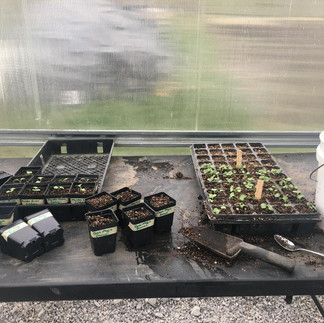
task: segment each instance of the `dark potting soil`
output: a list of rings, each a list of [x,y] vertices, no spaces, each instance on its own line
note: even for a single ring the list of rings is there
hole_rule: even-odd
[[[207,155],[208,154],[207,150],[197,150],[195,151],[197,155]]]
[[[56,188],[52,187],[49,192],[49,195],[67,195],[69,192],[70,187],[60,187]]]
[[[81,183],[94,183],[98,180],[95,178],[86,178],[82,177],[77,180],[77,181]]]
[[[41,177],[34,178],[32,181],[33,183],[46,184],[50,183],[52,179],[52,177],[45,177],[39,176]]]
[[[17,195],[17,191],[18,192],[15,188],[12,192],[9,187],[8,189],[2,192],[1,195],[4,196],[10,196]]]
[[[114,201],[112,197],[109,195],[105,195],[107,194],[93,198],[89,199],[86,201],[95,207],[95,208],[99,208],[112,203]]]
[[[98,215],[94,215],[96,216],[87,216],[87,220],[89,221],[89,226],[92,227],[97,227],[113,223],[115,221],[110,217],[106,217],[108,218]]]
[[[126,202],[132,199],[137,197],[138,195],[132,192],[132,190],[126,190],[128,191],[124,191],[120,193],[115,197],[122,202]]]
[[[75,194],[76,195],[80,194],[81,195],[89,195],[93,194],[93,189],[94,191],[93,187],[75,186],[73,186],[71,190],[71,194]]]
[[[42,187],[34,186],[32,187],[28,187],[24,190],[23,195],[36,196],[38,196],[44,194],[44,193],[46,189],[46,187]]]
[[[167,196],[163,194],[159,194],[161,195],[156,195],[151,198],[149,202],[150,202],[151,205],[157,208],[163,206],[167,205],[171,203],[172,203],[171,199]]]
[[[140,208],[132,210],[130,210],[126,212],[125,213],[129,219],[133,220],[133,221],[146,218],[147,217],[151,215],[151,214],[148,210],[143,207],[140,207]]]

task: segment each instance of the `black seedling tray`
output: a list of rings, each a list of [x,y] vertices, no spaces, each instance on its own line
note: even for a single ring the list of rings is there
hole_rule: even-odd
[[[297,199],[297,196],[289,197],[284,203],[291,206],[288,212],[282,211],[282,205],[271,196],[271,192],[269,192],[269,197],[263,196],[259,202],[251,199],[245,201],[244,214],[240,214],[240,209],[233,206],[240,204],[239,200],[229,198],[231,190],[239,187],[243,187],[243,182],[247,183],[246,178],[253,177],[256,182],[260,175],[252,173],[262,169],[268,170],[265,175],[268,179],[264,184],[264,196],[267,188],[274,187],[281,197],[287,195],[280,184],[280,180],[288,178],[289,183],[293,184],[282,170],[280,174],[272,174],[271,170],[280,168],[277,162],[262,143],[231,143],[217,144],[196,144],[191,147],[192,156],[196,174],[199,183],[202,191],[206,212],[211,223],[215,229],[238,234],[242,233],[247,234],[271,234],[275,233],[301,235],[305,235],[309,234],[320,219],[318,214],[315,209],[308,212],[299,212],[298,208],[302,204],[314,207],[304,198]],[[227,182],[227,178],[223,174],[222,165],[231,165],[235,171],[237,151],[239,149],[243,151],[242,165],[249,168],[250,174],[245,177],[241,173],[229,176],[235,180],[231,183]],[[260,213],[261,205],[272,206],[273,210],[268,214]],[[206,173],[206,169],[210,169],[210,165],[219,174],[212,178],[212,174]],[[211,198],[210,195],[215,193],[216,188],[216,197]],[[225,210],[220,208],[226,206]],[[216,211],[220,211],[217,215]]]
[[[67,174],[74,175],[80,174],[97,175],[98,177],[97,191],[101,191],[103,184],[106,175],[114,145],[113,139],[92,138],[94,139],[80,139],[48,140],[30,162],[28,165],[34,167],[41,166],[41,175],[63,175]],[[84,220],[84,214],[86,210],[85,204],[78,205],[70,203],[62,205],[50,205],[46,204],[38,206],[18,206],[18,213],[21,218],[35,212],[48,208],[57,221]]]

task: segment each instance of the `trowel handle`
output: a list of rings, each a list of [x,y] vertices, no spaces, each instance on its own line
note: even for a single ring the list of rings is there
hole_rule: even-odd
[[[296,264],[297,263],[293,260],[288,258],[272,252],[245,242],[241,242],[240,244],[241,250],[245,253],[249,255],[257,258],[265,262],[272,264],[281,268],[289,272],[293,272]]]

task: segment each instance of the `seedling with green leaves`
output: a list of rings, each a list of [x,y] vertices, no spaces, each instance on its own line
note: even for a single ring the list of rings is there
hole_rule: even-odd
[[[8,189],[8,191],[7,189],[5,193],[7,194],[11,194],[16,191],[16,188],[12,187]]]
[[[222,206],[214,208],[213,211],[214,213],[218,215],[219,214],[223,211],[227,209],[226,206],[222,205]]]
[[[274,212],[274,210],[272,206],[272,205],[264,203],[261,203],[260,205],[261,209],[271,211],[269,212]]]

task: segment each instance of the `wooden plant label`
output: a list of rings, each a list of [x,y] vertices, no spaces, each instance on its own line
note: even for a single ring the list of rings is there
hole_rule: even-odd
[[[236,168],[241,168],[242,166],[242,150],[238,149],[237,152],[236,164]]]
[[[256,200],[260,200],[262,196],[264,181],[262,180],[258,180],[257,183],[256,187],[255,198]]]

